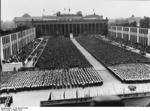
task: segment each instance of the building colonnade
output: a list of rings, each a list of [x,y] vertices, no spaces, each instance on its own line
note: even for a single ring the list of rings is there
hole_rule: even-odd
[[[54,35],[56,34],[60,35],[69,36],[70,33],[74,33],[72,34],[76,36],[82,34],[101,34],[105,31],[103,30],[107,30],[107,24],[104,22],[94,22],[96,23],[92,22],[85,23],[83,22],[84,23],[80,22],[74,23],[68,22],[64,23],[66,22],[60,23],[62,22],[53,23],[55,22],[35,22],[34,25],[39,33],[43,35]]]

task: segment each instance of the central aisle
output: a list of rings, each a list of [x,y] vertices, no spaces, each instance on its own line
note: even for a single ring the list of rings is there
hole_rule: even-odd
[[[99,95],[107,95],[118,94],[122,93],[120,94],[124,93],[122,92],[123,90],[123,86],[121,82],[117,79],[116,79],[114,75],[109,72],[102,64],[98,61],[87,51],[74,39],[72,39],[72,41],[74,44],[85,57],[97,71],[100,75],[103,80],[103,85],[97,88],[99,89],[98,94]],[[103,90],[103,94],[101,91],[99,90]]]
[[[143,83],[135,84],[137,83],[129,84],[125,84],[123,83],[118,79],[110,72],[98,61],[85,49],[74,39],[72,39],[72,41],[74,44],[85,57],[97,71],[100,75],[103,80],[103,85],[98,87],[89,87],[90,92],[92,92],[92,90],[96,91],[98,96],[116,95],[121,94],[132,94],[137,93],[150,92],[150,83]],[[128,88],[128,86],[133,85],[137,87],[135,91],[130,91]]]

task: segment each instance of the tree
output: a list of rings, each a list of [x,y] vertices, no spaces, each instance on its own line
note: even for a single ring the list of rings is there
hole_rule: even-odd
[[[62,15],[61,14],[61,12],[59,11],[55,14],[58,16]]]
[[[140,26],[144,28],[149,28],[150,26],[150,18],[148,17],[144,17],[144,19],[141,19],[140,22]]]
[[[130,22],[130,26],[136,27],[137,25],[136,21],[135,21],[131,23]]]
[[[77,15],[82,16],[82,11],[78,11],[77,14]]]

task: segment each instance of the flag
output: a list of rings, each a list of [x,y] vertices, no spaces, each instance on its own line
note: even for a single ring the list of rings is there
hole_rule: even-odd
[[[43,12],[45,12],[45,9],[43,9]]]
[[[66,11],[65,7],[64,9],[64,13]]]
[[[71,11],[69,7],[69,13]]]
[[[42,16],[44,16],[45,9],[43,9],[43,13]]]

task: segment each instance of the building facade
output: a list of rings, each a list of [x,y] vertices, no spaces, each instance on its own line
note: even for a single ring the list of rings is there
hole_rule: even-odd
[[[95,14],[86,16],[70,14],[63,14],[65,15],[53,16],[48,16],[38,17],[34,17],[22,18],[24,17],[15,18],[16,27],[22,24],[25,24],[25,22],[28,22],[28,24],[32,25],[32,26],[36,27],[37,35],[60,35],[68,37],[70,34],[71,33],[75,36],[77,36],[81,34],[106,34],[107,32],[108,26],[107,28],[108,22],[108,20],[103,18],[102,16],[96,15]],[[29,22],[30,21],[30,24]]]
[[[36,33],[36,29],[35,28],[32,28],[28,29],[21,31],[13,33],[6,35],[0,37],[0,58],[2,63],[2,60],[7,60],[14,55],[19,52],[22,48],[33,40],[36,36],[35,31]]]
[[[125,41],[129,41],[133,43],[137,43],[144,46],[148,46],[149,48],[150,44],[150,29],[148,28],[132,27],[116,26],[110,26],[108,27],[108,31],[109,37],[113,38],[111,39],[115,38],[113,39],[117,38],[121,39]]]

